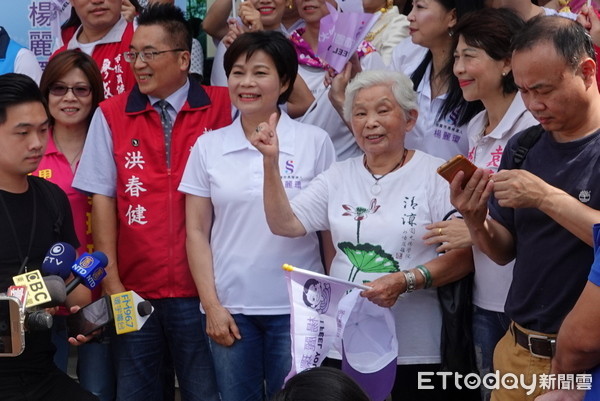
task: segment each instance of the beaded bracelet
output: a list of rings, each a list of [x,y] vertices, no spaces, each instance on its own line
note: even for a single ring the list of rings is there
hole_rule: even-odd
[[[433,283],[433,280],[430,271],[423,265],[419,265],[415,267],[423,276],[425,283],[424,288],[426,289],[431,287]]]

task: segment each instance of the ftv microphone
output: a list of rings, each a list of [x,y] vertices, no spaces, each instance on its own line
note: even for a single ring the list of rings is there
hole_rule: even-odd
[[[76,258],[76,251],[71,244],[63,242],[59,242],[52,245],[46,254],[42,264],[41,270],[44,275],[53,275],[60,276],[64,281],[68,278],[71,272],[70,268],[73,264]]]
[[[108,259],[104,253],[97,251],[91,254],[85,253],[75,261],[71,268],[71,273],[73,273],[75,277],[66,287],[66,292],[67,294],[71,293],[78,284],[83,283],[88,289],[94,289],[98,284],[106,275],[104,268],[108,263]]]

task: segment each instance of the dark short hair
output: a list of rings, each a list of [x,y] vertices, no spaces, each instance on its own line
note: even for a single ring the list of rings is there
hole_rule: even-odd
[[[38,102],[43,105],[47,115],[49,115],[46,101],[36,83],[28,76],[16,73],[9,73],[0,76],[0,124],[4,124],[7,119],[7,108],[25,103]]]
[[[585,28],[580,24],[569,19],[556,16],[539,16],[527,21],[523,29],[514,37],[512,44],[512,51],[517,52],[531,49],[541,43],[551,43],[557,52],[571,68],[576,69],[584,58],[588,57],[595,60],[595,52],[591,38]]]
[[[454,50],[458,41],[460,35],[468,45],[484,50],[492,59],[499,61],[507,59],[511,59],[512,54],[511,47],[512,38],[524,27],[525,22],[513,11],[505,8],[496,9],[490,8],[485,8],[468,14],[458,22],[454,30],[454,37],[455,39]],[[512,69],[507,75],[502,77],[502,87],[505,94],[515,93],[518,89],[513,78]]]
[[[360,387],[347,375],[339,369],[328,367],[316,367],[302,372],[294,376],[287,381],[283,389],[278,392],[271,401],[312,401],[316,400],[329,401],[369,401],[368,397]]]
[[[288,83],[288,88],[278,97],[278,104],[286,103],[293,89],[297,74],[298,68],[297,54],[293,45],[282,33],[275,31],[257,31],[245,33],[237,37],[229,47],[225,53],[223,62],[226,75],[228,78],[233,66],[239,57],[245,54],[247,61],[256,51],[263,51],[271,58],[276,67],[278,75],[282,84]]]
[[[164,3],[155,3],[150,5],[141,12],[138,17],[138,26],[160,25],[165,31],[166,40],[171,43],[174,48],[180,48],[191,52],[192,42],[192,37],[184,14],[182,10],[172,4]]]
[[[77,68],[81,70],[89,82],[91,90],[92,102],[92,106],[90,114],[88,117],[88,122],[90,121],[94,111],[98,105],[104,98],[103,80],[100,72],[94,60],[88,55],[78,50],[67,50],[56,55],[49,61],[42,75],[40,83],[40,89],[47,102],[48,100],[50,87],[71,71]],[[51,123],[54,123],[54,118],[50,116]]]

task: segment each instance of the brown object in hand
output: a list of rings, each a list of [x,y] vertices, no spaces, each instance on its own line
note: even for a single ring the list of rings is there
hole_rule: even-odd
[[[462,155],[456,155],[451,159],[439,167],[438,166],[437,173],[439,174],[449,182],[452,182],[455,176],[459,171],[463,171],[464,175],[461,186],[464,189],[467,183],[475,172],[477,167],[465,157]]]

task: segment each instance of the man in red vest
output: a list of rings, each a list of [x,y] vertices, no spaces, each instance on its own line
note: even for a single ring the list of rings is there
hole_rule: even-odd
[[[105,252],[110,259],[103,285],[109,295],[131,289],[150,301],[156,310],[140,331],[117,336],[117,400],[146,401],[160,398],[162,393],[161,366],[165,352],[171,353],[183,400],[219,400],[206,336],[201,325],[198,294],[188,266],[185,245],[185,197],[177,189],[193,144],[205,131],[220,128],[231,123],[230,102],[226,88],[203,87],[188,78],[191,39],[182,11],[171,4],[157,4],[145,9],[138,17],[139,24],[124,58],[129,61],[137,83],[133,89],[102,102],[93,118],[73,186],[93,195],[92,218],[93,236],[96,249]]]

